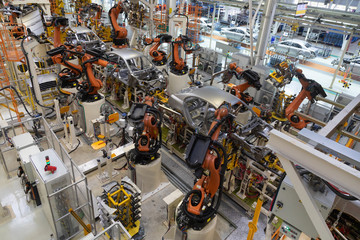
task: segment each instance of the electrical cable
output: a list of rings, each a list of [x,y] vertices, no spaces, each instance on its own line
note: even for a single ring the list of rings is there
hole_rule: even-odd
[[[114,170],[118,170],[118,171],[122,170],[127,166],[127,162],[120,168],[114,168]]]
[[[338,196],[346,200],[352,201],[359,200],[355,197],[350,195],[345,195],[344,192],[341,191],[333,185],[328,182],[324,180],[323,181],[330,189],[331,190]]]
[[[21,97],[16,88],[11,85],[7,86],[6,86],[2,88],[0,88],[0,91],[2,91],[8,88],[12,88],[10,89],[14,90],[20,101],[24,107],[25,110],[29,115],[30,116],[34,118],[37,116],[31,114],[28,110],[26,106]]]
[[[356,197],[352,196],[347,193],[340,190],[332,184],[322,179],[322,180],[330,189],[333,192],[338,196],[346,200],[352,201],[359,200]],[[311,173],[311,172],[299,166],[296,166],[296,168],[301,176]]]
[[[69,155],[76,150],[78,150],[76,149],[80,146],[80,142],[81,143],[79,139],[76,140],[78,140],[78,144],[74,149],[67,153],[69,154]]]

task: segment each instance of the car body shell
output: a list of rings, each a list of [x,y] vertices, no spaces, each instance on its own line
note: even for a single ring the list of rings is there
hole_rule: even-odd
[[[190,29],[191,27],[196,28],[199,24],[201,32],[206,32],[210,30],[211,28],[211,20],[210,20],[206,18],[202,17],[198,19],[193,19],[189,20],[189,25]]]
[[[315,58],[316,57],[318,53],[318,49],[314,47],[312,47],[310,43],[307,43],[306,41],[295,39],[291,39],[293,40],[285,40],[273,45],[270,49],[278,53],[284,54],[293,57],[299,57],[299,56],[304,58],[307,59]]]
[[[104,42],[91,30],[85,27],[71,27],[71,31],[67,33],[67,37],[66,38],[67,42],[68,42],[73,45],[80,45],[85,49],[91,49],[95,48],[104,51],[106,50],[106,46]]]
[[[227,103],[233,106],[239,103],[239,99],[233,95],[220,89],[216,87],[210,86],[206,86],[202,87],[193,87],[185,89],[177,93],[171,95],[168,102],[169,106],[173,109],[181,113],[184,117],[186,122],[191,128],[200,130],[201,132],[206,133],[209,129],[210,125],[214,118],[214,113],[216,109],[220,107],[223,103]]]
[[[113,49],[107,53],[109,60],[114,63],[118,64],[119,71],[113,72],[113,77],[128,86],[133,87],[137,86],[144,89],[149,90],[161,89],[165,86],[165,81],[163,73],[155,67],[151,61],[142,53],[133,49],[129,48],[124,48],[122,49]]]

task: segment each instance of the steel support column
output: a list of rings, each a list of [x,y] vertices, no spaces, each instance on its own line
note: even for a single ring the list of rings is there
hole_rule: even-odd
[[[267,45],[271,30],[271,25],[272,25],[277,4],[277,0],[269,0],[265,2],[265,9],[260,29],[258,41],[256,47],[256,58],[255,65],[257,65],[263,60],[266,53],[266,51]]]
[[[340,68],[343,61],[343,59],[345,55],[345,53],[346,53],[351,41],[352,36],[353,38],[353,34],[354,32],[352,31],[349,37],[346,42],[345,47],[342,51],[342,52],[338,65],[334,74],[333,77],[332,81],[329,87],[331,90],[333,86],[333,85],[335,81]]]

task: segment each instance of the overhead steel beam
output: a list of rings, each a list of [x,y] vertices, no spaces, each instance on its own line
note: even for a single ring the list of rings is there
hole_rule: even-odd
[[[308,6],[307,11],[305,18],[312,18],[317,19],[320,15],[322,18],[321,20],[325,22],[330,20],[332,24],[337,24],[342,23],[342,25],[350,24],[352,25],[347,27],[352,28],[359,28],[360,24],[360,15],[355,13],[336,10],[332,9],[320,8]],[[289,16],[294,17],[297,4],[284,3],[279,0],[276,12],[278,15],[283,13]],[[248,1],[223,0],[225,1],[221,1],[221,4],[238,8],[248,5]],[[204,0],[203,2],[214,4],[215,1],[209,0]],[[254,7],[259,5],[259,1],[254,1],[253,4]],[[264,12],[264,7],[263,4],[260,8],[260,11]],[[296,19],[300,20],[299,18]]]
[[[360,169],[360,152],[356,151],[341,144],[328,138],[306,128],[304,128],[299,132],[297,137],[307,142],[312,145],[318,149],[322,150],[322,151],[337,157],[343,161],[347,162],[356,166]]]
[[[323,127],[324,126],[326,126],[326,123],[315,118],[306,114],[296,111],[295,110],[294,114],[305,119],[310,121],[314,123]],[[360,137],[353,134],[345,131],[341,129],[337,129],[336,131],[337,133],[349,138],[350,138],[356,141],[360,142]]]
[[[310,145],[303,142],[291,136],[273,129],[270,133],[270,138],[267,146],[274,151],[277,155],[287,159],[296,164],[297,164],[313,173],[323,179],[333,184],[357,198],[360,199],[360,171],[357,170],[325,154],[315,149]]]
[[[311,25],[312,28],[322,28],[326,27],[327,29],[330,28],[339,30],[336,32],[343,31],[344,33],[348,33],[353,32],[358,34],[359,32],[360,34],[359,30],[353,29],[357,26],[352,27],[352,28],[344,26],[345,25],[338,25],[332,24],[327,25],[324,23],[320,23],[316,22],[316,19],[299,19],[294,17],[281,15],[276,16],[277,21],[278,20],[284,20],[291,21],[294,23],[298,23],[307,24]]]
[[[360,94],[356,97],[342,110],[329,122],[328,122],[326,126],[319,130],[318,134],[329,138],[336,132],[338,128],[344,124],[347,120],[360,106]]]

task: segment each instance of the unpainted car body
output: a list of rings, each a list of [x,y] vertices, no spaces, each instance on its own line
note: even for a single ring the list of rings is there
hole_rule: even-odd
[[[239,103],[239,99],[233,95],[220,89],[216,87],[210,86],[206,86],[202,87],[194,87],[185,89],[177,93],[170,95],[168,103],[171,108],[181,113],[184,117],[187,124],[194,129],[197,129],[206,134],[214,118],[214,114],[215,110],[221,106],[225,102],[233,106],[237,105]]]
[[[309,43],[305,41],[297,39],[291,39],[293,40],[288,40],[282,41],[270,47],[270,50],[283,54],[293,57],[301,57],[305,59],[311,59],[317,57],[318,51],[318,49],[314,47]]]
[[[150,90],[161,89],[165,87],[166,81],[162,72],[155,67],[152,62],[141,53],[135,50],[128,48],[121,49],[111,49],[113,50],[106,53],[110,61],[118,64],[120,70],[112,73],[112,76],[120,81],[126,85],[132,87],[138,86],[143,89]]]
[[[99,50],[104,51],[106,50],[106,46],[104,42],[91,30],[85,27],[71,27],[71,31],[67,34],[66,41],[71,44],[77,46],[75,45],[80,45],[85,49],[94,49],[94,48]]]

